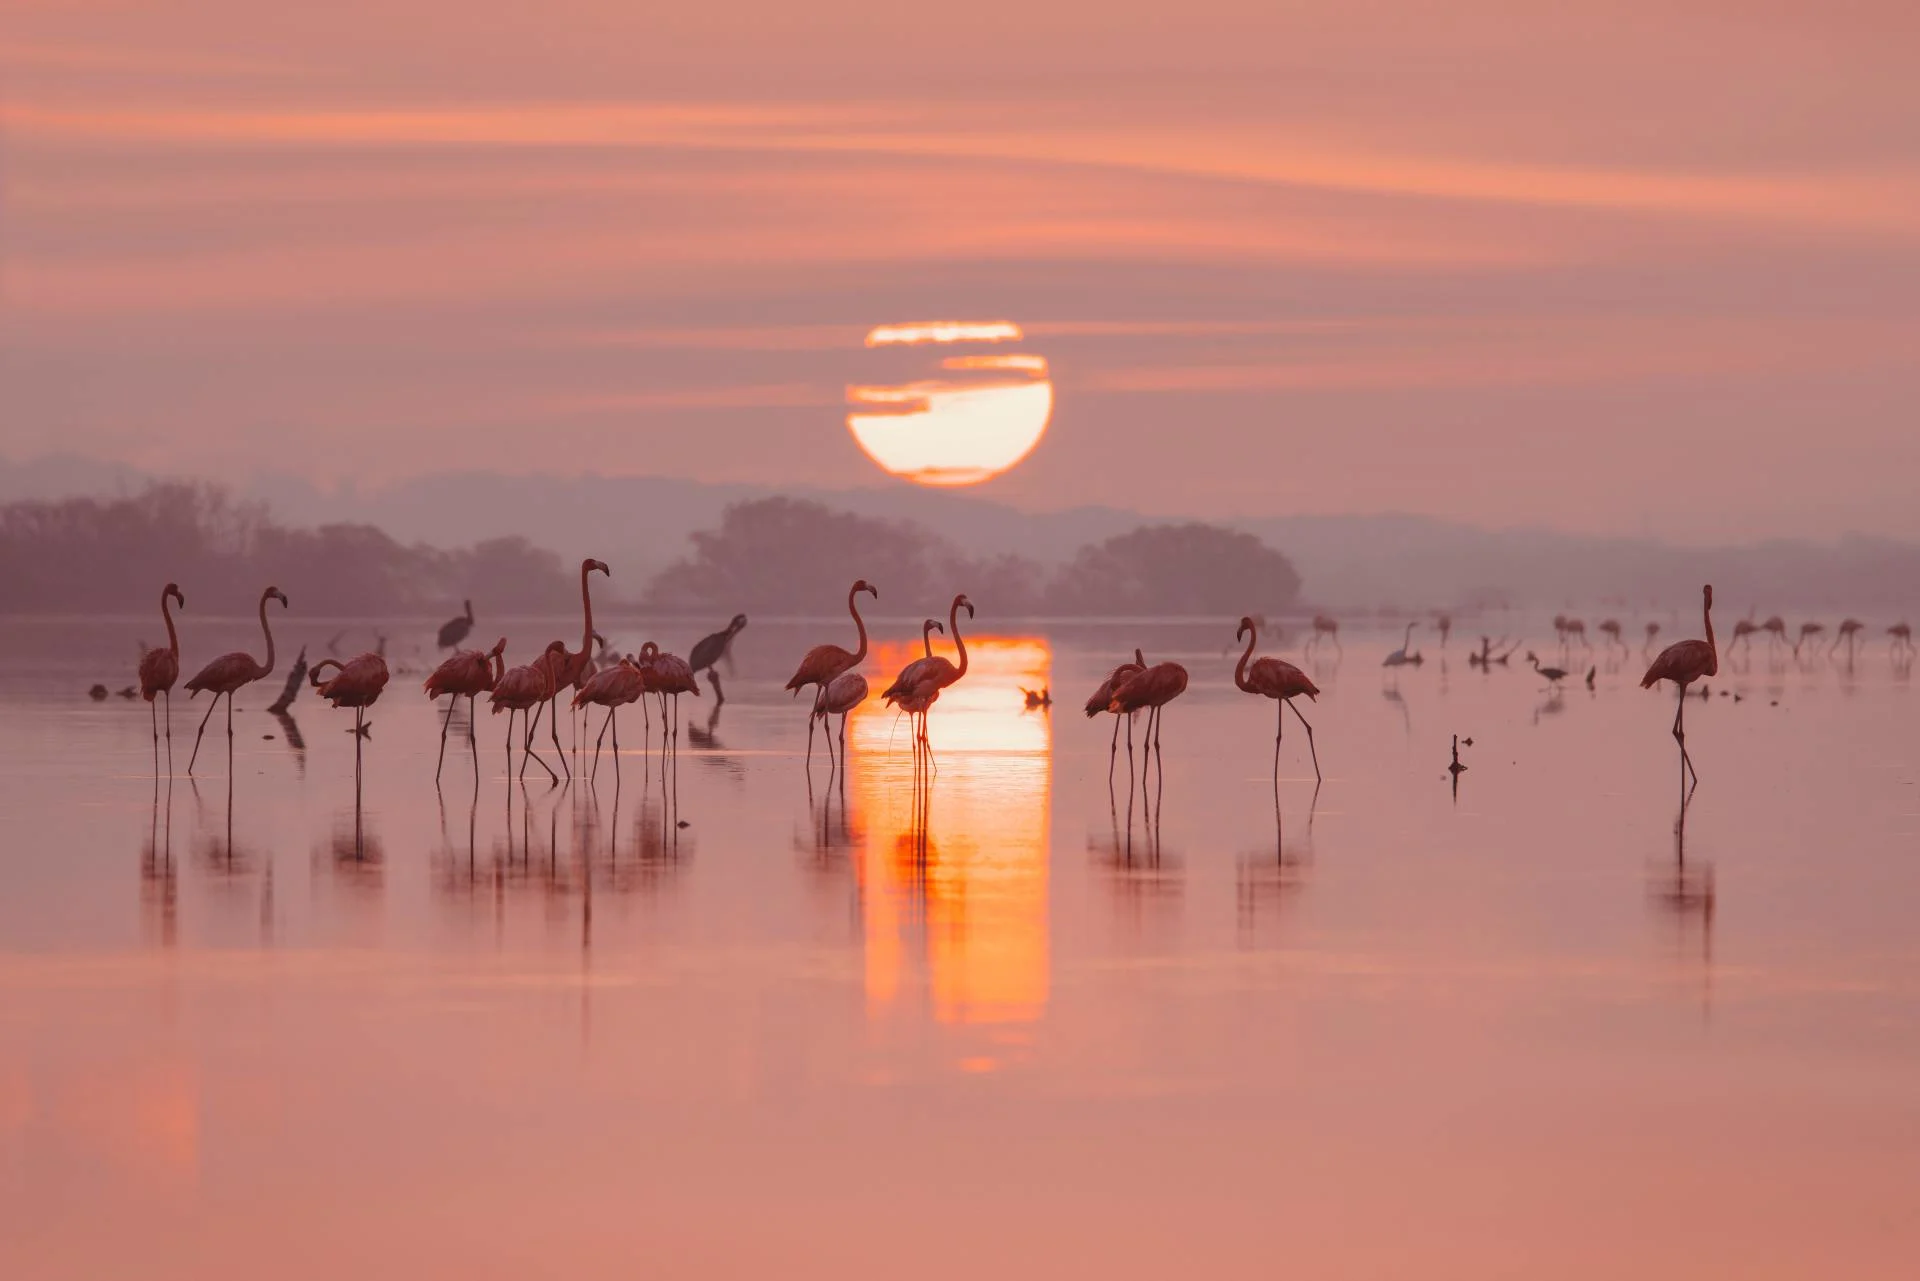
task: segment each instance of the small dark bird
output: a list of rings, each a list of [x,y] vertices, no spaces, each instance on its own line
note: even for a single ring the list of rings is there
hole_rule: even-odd
[[[104,701],[109,695],[109,689],[103,684],[95,684],[89,689],[88,694],[93,701]]]
[[[140,692],[138,688],[134,686],[127,686],[117,691],[117,695],[123,699],[131,700],[138,696]]]
[[[1452,759],[1448,769],[1456,777],[1467,770],[1467,766],[1460,761],[1459,752],[1461,741],[1457,734],[1453,736],[1452,747]],[[1471,746],[1471,740],[1468,740],[1468,745]]]
[[[1537,674],[1548,680],[1551,686],[1555,686],[1570,674],[1567,670],[1556,667],[1543,667],[1537,657],[1532,651],[1528,651],[1527,657]]]
[[[475,620],[470,599],[463,600],[464,613],[449,620],[440,627],[437,636],[438,647],[442,649],[454,648],[469,635],[474,625]]]
[[[1052,701],[1049,687],[1036,691],[1020,687],[1021,691],[1025,697],[1025,705],[1027,709],[1046,708],[1052,706]]]
[[[690,671],[696,675],[703,670],[708,672],[708,678],[716,696],[716,706],[725,701],[716,666],[721,660],[730,658],[730,649],[733,639],[749,623],[746,614],[736,614],[724,629],[703,638],[693,646],[688,660]]]

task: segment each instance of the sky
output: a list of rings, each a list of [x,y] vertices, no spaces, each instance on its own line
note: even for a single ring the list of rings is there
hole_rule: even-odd
[[[1174,516],[1392,512],[1700,542],[1864,533],[1920,539],[1920,146],[1919,12],[1909,3],[1280,0],[939,5],[449,0],[263,4],[256,0],[10,0],[0,11],[0,456],[60,451],[237,481],[267,470],[366,486],[452,468],[843,487],[888,483],[846,430],[846,387],[880,378],[861,339],[876,324],[940,318],[1015,320],[1052,372],[1054,418],[1038,449],[980,493],[1032,509],[1103,503]]]

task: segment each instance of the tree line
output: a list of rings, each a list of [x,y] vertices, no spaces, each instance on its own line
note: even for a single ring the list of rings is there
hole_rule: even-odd
[[[237,500],[219,486],[167,481],[129,496],[17,502],[0,507],[0,610],[17,613],[104,613],[143,609],[170,578],[210,601],[250,599],[266,582],[278,583],[315,615],[370,616],[433,612],[470,596],[493,613],[536,613],[566,611],[577,602],[577,576],[561,556],[522,537],[491,539],[460,550],[401,543],[372,525],[343,523],[296,529],[276,522],[264,503]],[[856,576],[919,591],[965,591],[1000,615],[1209,614],[1284,610],[1297,600],[1301,579],[1285,557],[1247,533],[1196,523],[1148,526],[1082,549],[1069,563],[1051,568],[1021,556],[977,556],[914,525],[853,515],[808,501],[773,498],[736,503],[725,511],[717,528],[692,533],[689,552],[645,584],[638,605],[660,612],[818,614],[831,610]],[[619,533],[611,530],[601,557],[619,559]]]

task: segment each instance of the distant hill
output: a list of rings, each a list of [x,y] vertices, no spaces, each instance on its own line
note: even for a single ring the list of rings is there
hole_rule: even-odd
[[[1835,543],[1785,541],[1730,547],[1681,547],[1651,539],[1597,537],[1534,529],[1489,530],[1422,516],[1390,513],[1219,520],[1256,535],[1289,558],[1303,578],[1302,600],[1320,608],[1395,613],[1417,608],[1502,603],[1550,608],[1616,608],[1626,615],[1680,608],[1711,577],[1729,611],[1911,612],[1920,617],[1920,546],[1886,540],[1847,537]],[[1149,523],[1140,513],[1104,506],[1033,512],[968,494],[893,484],[836,491],[806,488],[787,491],[655,477],[625,478],[453,472],[412,479],[379,489],[327,491],[291,476],[261,476],[240,492],[269,502],[277,520],[295,527],[350,520],[378,526],[399,540],[457,547],[520,534],[568,560],[589,553],[619,562],[622,584],[642,581],[690,553],[689,533],[716,527],[729,503],[783,494],[863,516],[913,523],[982,557],[1018,554],[1055,569],[1086,547]],[[133,492],[150,478],[134,469],[70,456],[0,463],[0,499]]]

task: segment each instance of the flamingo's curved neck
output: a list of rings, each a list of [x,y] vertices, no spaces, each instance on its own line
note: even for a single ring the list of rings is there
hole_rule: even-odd
[[[957,648],[958,660],[956,671],[956,679],[968,671],[968,655],[958,624],[958,613],[959,603],[957,598],[950,608],[949,630]]]
[[[465,621],[470,624],[475,621],[470,598],[463,601]]]
[[[1407,627],[1403,639],[1402,651],[1405,652],[1410,645],[1411,632],[1414,628],[1415,624],[1410,623]]]
[[[170,612],[171,593],[163,590],[162,603],[163,618],[167,629],[169,649],[177,661],[179,650],[175,625]]]
[[[584,620],[583,625],[583,638],[581,648],[574,658],[583,658],[592,652],[593,629],[589,582],[591,565],[583,564],[581,571],[581,588]]]
[[[1710,652],[1710,660],[1706,675],[1717,675],[1718,661],[1717,656],[1717,645],[1712,625],[1710,604],[1703,592],[1703,615],[1707,641]]]
[[[1257,629],[1250,628],[1247,647],[1236,666],[1234,676],[1236,686],[1243,691],[1253,692],[1245,676],[1246,667],[1250,660],[1257,643]]]
[[[924,657],[932,658],[931,635],[938,625],[936,620],[930,620],[923,622]]]
[[[488,654],[488,663],[492,680],[496,685],[504,675],[505,668],[503,651],[497,649]]]
[[[263,593],[259,605],[259,616],[266,643],[266,657],[259,675],[264,676],[273,672],[275,664],[275,646],[267,616],[267,603],[272,598],[270,593]]]
[[[857,588],[849,592],[848,607],[857,627],[858,642],[854,657],[856,666],[863,662],[868,652],[868,635],[858,608],[857,599],[859,593]]]

